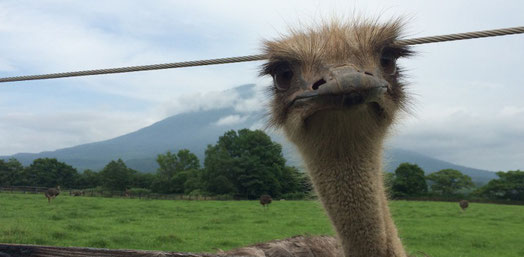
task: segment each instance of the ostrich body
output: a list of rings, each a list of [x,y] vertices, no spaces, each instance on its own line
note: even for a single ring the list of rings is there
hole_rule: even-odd
[[[260,198],[260,204],[264,207],[269,206],[269,205],[272,201],[272,200],[271,196],[267,195],[262,195]]]
[[[76,191],[72,191],[70,194],[70,195],[77,196],[84,196],[85,194],[83,190],[74,190]]]
[[[404,108],[407,99],[401,79],[401,70],[396,67],[396,59],[412,54],[408,47],[394,43],[400,36],[402,24],[397,20],[382,24],[374,22],[360,21],[345,24],[335,21],[316,29],[296,31],[278,40],[265,42],[265,52],[269,61],[263,65],[262,75],[273,76],[273,86],[270,90],[272,96],[270,122],[273,127],[282,129],[289,140],[296,145],[304,160],[315,189],[335,229],[340,248],[327,250],[320,254],[309,255],[305,253],[289,251],[285,254],[273,254],[268,250],[263,250],[265,255],[253,251],[267,248],[273,243],[273,249],[285,249],[286,240],[267,243],[263,247],[251,248],[251,256],[327,256],[362,257],[406,257],[405,253],[389,210],[383,182],[381,165],[384,139],[398,112]],[[324,249],[312,244],[313,239],[302,241],[310,249]]]
[[[55,187],[57,188],[49,188],[45,193],[46,198],[48,199],[48,203],[50,203],[51,199],[53,199],[60,194],[60,186]]]
[[[466,200],[462,200],[460,201],[459,202],[459,206],[461,207],[462,211],[465,211],[469,206],[469,202]]]

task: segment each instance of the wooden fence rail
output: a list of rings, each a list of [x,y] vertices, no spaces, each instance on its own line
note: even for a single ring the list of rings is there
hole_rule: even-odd
[[[80,196],[91,197],[122,197],[134,199],[147,199],[170,200],[246,200],[242,198],[236,198],[225,196],[208,196],[194,195],[172,194],[160,194],[148,192],[134,192],[130,191],[126,193],[125,191],[98,190],[92,189],[67,189],[62,191],[62,192],[71,196],[76,191],[80,191],[84,193]],[[524,205],[524,201],[520,201],[497,199],[493,199],[462,197],[421,196],[420,196],[418,197],[400,197],[394,198],[391,200],[423,201],[453,202],[457,202],[464,199],[476,203],[498,204],[509,205]],[[9,187],[0,187],[0,193],[4,192],[11,193],[37,194],[46,192],[48,188],[44,187],[18,186],[13,186]],[[316,198],[302,199],[305,200],[312,200]]]
[[[471,198],[462,198],[458,197],[454,198],[444,197],[437,197],[431,196],[433,197],[403,197],[391,199],[394,200],[417,201],[421,201],[444,202],[458,202],[461,200],[467,200],[471,203],[480,203],[490,204],[513,205],[524,205],[524,201],[505,200],[499,199],[493,199]]]
[[[42,193],[46,191],[47,191],[48,188],[47,187],[43,187],[23,186],[11,186],[9,187],[0,187],[0,191],[5,192],[14,192],[31,193],[35,194],[36,193]]]
[[[0,244],[0,257],[125,257],[202,257],[218,257],[219,255],[204,253],[200,254],[190,253],[171,252],[157,251],[131,250],[97,248],[75,247],[65,247],[47,246],[33,245],[11,244]],[[220,257],[232,257],[234,256],[220,255]]]
[[[61,194],[73,196],[75,194],[72,192],[82,192],[84,193],[77,196],[94,197],[120,197],[144,199],[152,199],[175,200],[236,200],[231,197],[219,196],[186,195],[180,194],[162,194],[147,192],[133,192],[104,190],[86,189],[63,189]],[[13,193],[34,194],[38,194],[46,192],[48,188],[46,187],[15,186],[10,187],[0,187],[0,193]]]

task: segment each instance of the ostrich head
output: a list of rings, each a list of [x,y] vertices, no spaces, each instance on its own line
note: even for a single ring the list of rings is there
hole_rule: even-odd
[[[294,31],[289,35],[278,40],[265,42],[264,51],[268,58],[268,62],[263,67],[261,74],[273,76],[271,112],[271,125],[283,128],[290,140],[299,146],[307,141],[317,146],[319,144],[340,145],[340,140],[358,137],[373,138],[384,134],[387,128],[392,122],[398,110],[405,106],[406,96],[402,82],[402,70],[395,64],[398,58],[408,56],[412,53],[407,46],[396,44],[403,24],[397,20],[384,24],[374,22],[362,21],[343,24],[339,22],[332,22],[319,28],[305,31]]]

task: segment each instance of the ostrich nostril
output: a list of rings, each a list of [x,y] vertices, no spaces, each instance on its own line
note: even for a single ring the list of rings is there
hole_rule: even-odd
[[[313,90],[317,90],[320,86],[326,83],[327,82],[323,79],[321,79],[319,80],[313,84],[312,88]]]
[[[374,76],[371,72],[365,71],[364,74],[372,76]]]

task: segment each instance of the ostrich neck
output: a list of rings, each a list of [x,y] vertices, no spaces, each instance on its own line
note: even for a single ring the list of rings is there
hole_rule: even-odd
[[[382,144],[381,140],[374,140],[363,137],[358,143],[354,140],[343,142],[337,142],[312,144],[307,147],[299,147],[305,159],[316,190],[334,226],[343,248],[345,257],[402,257],[406,256],[390,214],[384,189],[381,165]]]

